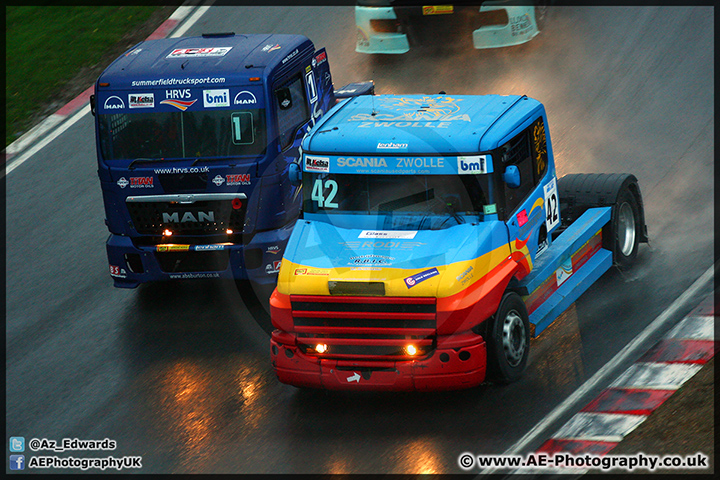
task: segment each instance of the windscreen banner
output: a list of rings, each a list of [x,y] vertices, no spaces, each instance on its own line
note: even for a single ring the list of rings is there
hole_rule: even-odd
[[[243,86],[231,87],[222,84],[214,88],[195,88],[185,87],[160,89],[156,87],[152,88],[116,91],[107,91],[100,89],[98,93],[98,109],[100,114],[127,113],[139,113],[143,111],[165,112],[192,111],[211,109],[253,109],[264,108],[264,97],[261,86],[254,87]]]
[[[472,175],[493,173],[491,155],[483,154],[460,156],[396,156],[326,155],[304,154],[303,159],[303,171],[313,173],[358,174],[398,175],[434,175]]]

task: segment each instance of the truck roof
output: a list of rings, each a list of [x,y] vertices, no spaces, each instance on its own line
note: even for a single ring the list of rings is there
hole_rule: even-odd
[[[251,34],[245,35],[228,33],[226,34],[206,34],[202,36],[160,39],[141,42],[118,58],[103,72],[98,81],[109,83],[112,88],[129,88],[131,81],[140,79],[147,80],[173,78],[179,79],[209,77],[225,77],[226,82],[238,82],[243,83],[251,76],[261,76],[264,69],[274,67],[308,48],[314,48],[312,43],[307,37],[300,35],[266,34]]]
[[[520,95],[441,95],[364,95],[349,99],[332,109],[304,140],[303,150],[316,153],[371,154],[451,154],[487,151],[496,148],[499,142],[530,116],[536,117],[536,112],[545,110],[539,101]]]

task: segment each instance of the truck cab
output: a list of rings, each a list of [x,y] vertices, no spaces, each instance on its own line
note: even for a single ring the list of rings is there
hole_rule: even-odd
[[[90,104],[95,118],[98,167],[109,235],[106,245],[111,274],[115,287],[132,288],[144,282],[191,278],[214,278],[249,279],[261,284],[274,284],[285,245],[299,212],[301,198],[299,188],[287,182],[288,165],[298,160],[300,141],[312,125],[336,102],[325,49],[316,50],[309,38],[297,35],[219,33],[196,37],[150,40],[140,43],[115,60],[98,78]]]
[[[466,388],[480,384],[487,376],[503,381],[516,381],[526,366],[530,338],[539,334],[588,284],[613,264],[613,251],[603,248],[602,229],[611,219],[613,207],[586,208],[566,226],[561,223],[557,182],[544,105],[524,95],[435,95],[385,95],[358,97],[344,101],[314,127],[302,143],[303,155],[295,177],[302,177],[303,207],[284,254],[277,286],[270,300],[272,324],[271,357],[279,381],[297,386],[334,389],[421,390]],[[632,241],[634,249],[642,236],[640,228]],[[639,215],[632,228],[642,226]]]

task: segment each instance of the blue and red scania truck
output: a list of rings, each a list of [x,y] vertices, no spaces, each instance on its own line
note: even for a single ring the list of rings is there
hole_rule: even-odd
[[[531,337],[536,337],[613,264],[625,268],[636,258],[639,243],[648,241],[642,197],[637,179],[633,174],[570,174],[557,179],[545,108],[540,102],[522,95],[456,95],[361,96],[342,101],[318,122],[302,142],[302,159],[289,169],[292,182],[302,186],[303,206],[284,253],[276,288],[270,300],[273,331],[270,342],[272,365],[281,382],[301,387],[361,390],[431,390],[468,388],[489,380],[508,383],[519,379],[527,365]]]
[[[144,282],[189,278],[230,278],[274,286],[283,250],[300,209],[299,188],[288,183],[288,165],[297,160],[300,141],[307,131],[336,101],[325,48],[316,51],[312,42],[304,36],[269,34],[241,35],[222,33],[193,37],[152,40],[139,43],[114,61],[98,78],[90,107],[95,119],[98,166],[109,236],[106,245],[110,271],[115,287],[134,288]]]

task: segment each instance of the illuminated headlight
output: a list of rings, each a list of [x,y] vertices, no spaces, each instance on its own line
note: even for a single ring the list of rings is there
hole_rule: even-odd
[[[405,348],[406,353],[411,356],[413,356],[417,354],[418,352],[417,348],[413,345],[407,345]]]
[[[227,229],[226,232],[227,235],[231,235],[233,234],[233,230],[231,229]]]
[[[171,230],[167,229],[166,228],[163,232],[163,235],[166,236],[172,236],[173,232]]]
[[[315,346],[315,350],[316,352],[321,354],[327,352],[328,348],[329,347],[325,344],[319,344]]]

